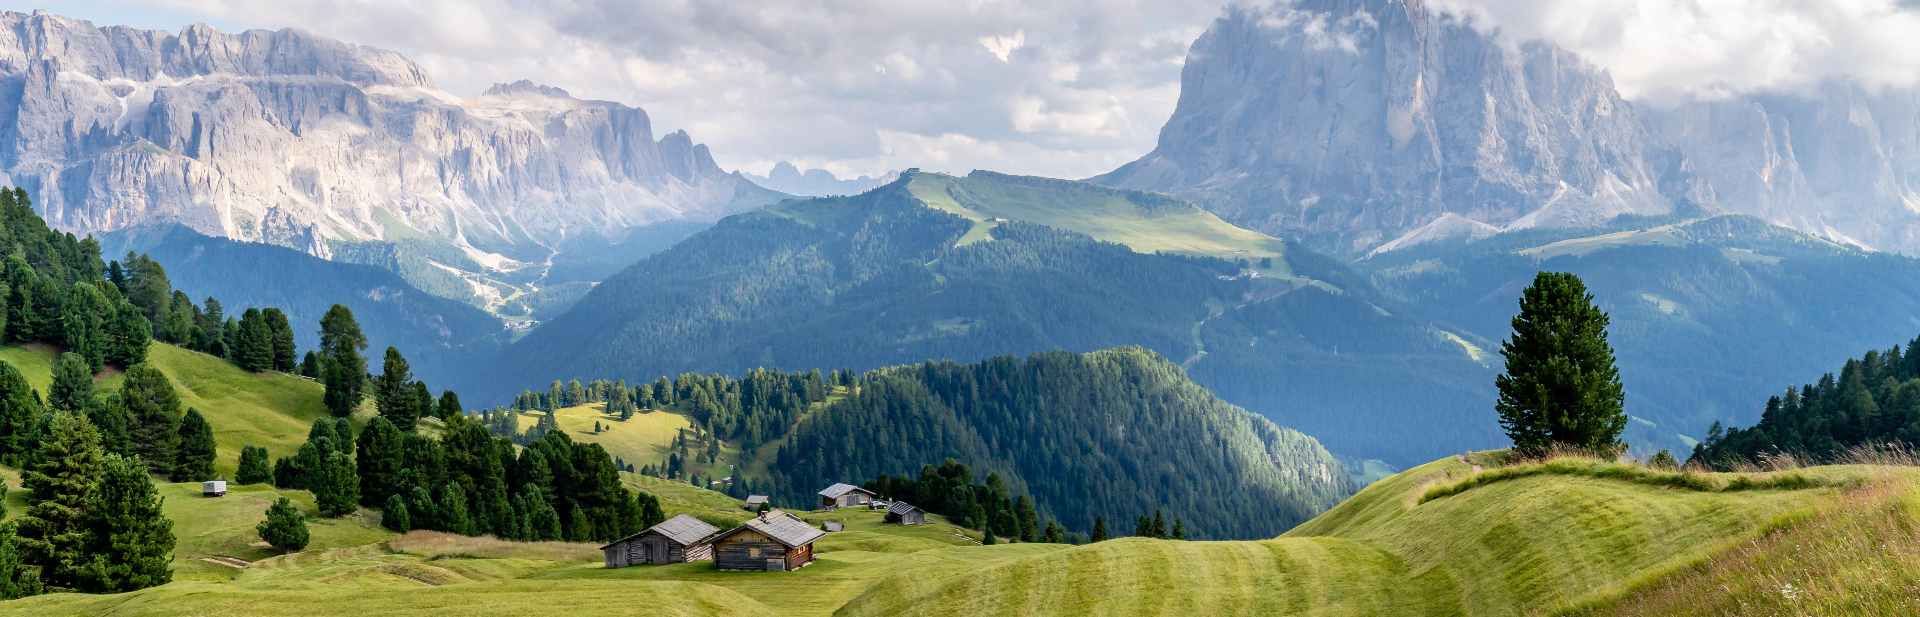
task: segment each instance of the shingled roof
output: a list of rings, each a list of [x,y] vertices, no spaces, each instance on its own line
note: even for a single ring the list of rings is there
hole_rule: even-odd
[[[851,491],[861,491],[873,496],[872,492],[858,486],[844,483],[837,483],[817,493],[821,496],[829,498],[837,498]]]
[[[914,510],[918,510],[919,508],[903,501],[897,501],[888,507],[887,512],[891,514],[899,514],[903,515]]]
[[[743,530],[750,529],[789,548],[796,548],[813,542],[827,534],[794,516],[780,511],[771,511],[746,521],[740,526],[726,532],[715,538],[716,542],[721,539],[735,534]]]
[[[661,523],[635,534],[630,535],[615,542],[601,547],[603,549],[650,532],[657,532],[669,539],[684,546],[694,544],[719,532],[719,528],[686,514],[680,514]]]

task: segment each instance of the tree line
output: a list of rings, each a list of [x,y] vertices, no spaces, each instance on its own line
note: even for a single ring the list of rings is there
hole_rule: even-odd
[[[1759,464],[1763,456],[1789,454],[1809,462],[1832,462],[1852,447],[1871,444],[1920,444],[1920,336],[1904,346],[1895,345],[1884,350],[1873,350],[1845,362],[1838,376],[1828,372],[1815,382],[1787,388],[1781,394],[1770,397],[1757,424],[1746,428],[1724,427],[1717,420],[1709,429],[1705,439],[1694,447],[1690,460],[1722,471],[1746,464]]]

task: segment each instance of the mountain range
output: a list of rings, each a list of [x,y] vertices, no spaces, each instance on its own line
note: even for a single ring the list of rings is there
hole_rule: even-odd
[[[292,247],[322,257],[386,267],[432,293],[490,308],[539,287],[556,250],[619,244],[636,228],[672,221],[705,221],[775,201],[781,196],[717,167],[707,149],[681,130],[656,137],[646,111],[611,102],[576,99],[563,90],[523,81],[497,85],[472,98],[458,97],[439,89],[422,68],[396,53],[322,38],[296,29],[227,33],[199,24],[174,33],[93,24],[38,11],[0,16],[0,169],[7,183],[25,187],[53,226],[79,232],[101,232],[160,222],[176,222],[210,236]]]
[[[781,161],[774,166],[766,177],[743,172],[742,176],[762,187],[798,196],[813,196],[817,197],[858,194],[889,183],[898,178],[900,172],[895,171],[873,178],[863,175],[854,178],[840,179],[831,172],[821,169],[808,169],[803,172],[787,161]]]
[[[1298,237],[1328,253],[1354,257],[1436,235],[1475,237],[1502,230],[1599,225],[1620,214],[1662,215],[1681,205],[1748,214],[1834,241],[1903,254],[1920,252],[1920,88],[1874,87],[1839,77],[1806,91],[1765,92],[1666,107],[1637,104],[1623,98],[1606,71],[1549,42],[1511,40],[1439,4],[1406,0],[1305,0],[1262,7],[1232,6],[1192,46],[1182,73],[1181,95],[1152,152],[1092,181],[1119,187],[1176,192],[1238,224],[1280,236]]]

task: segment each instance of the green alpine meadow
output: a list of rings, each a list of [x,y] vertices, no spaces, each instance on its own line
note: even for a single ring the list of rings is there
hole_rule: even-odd
[[[1920,2],[1496,0],[636,1],[237,2],[0,0],[0,617],[584,616],[951,617],[1731,617],[1920,615],[1920,38]]]

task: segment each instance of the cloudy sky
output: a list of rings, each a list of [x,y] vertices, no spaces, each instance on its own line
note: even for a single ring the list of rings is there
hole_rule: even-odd
[[[1188,46],[1222,10],[1222,0],[342,0],[0,0],[0,9],[47,10],[96,22],[176,31],[186,23],[205,22],[225,30],[296,27],[333,37],[401,51],[423,65],[448,92],[471,96],[493,83],[523,79],[563,87],[579,97],[613,100],[646,108],[660,133],[683,128],[710,147],[723,167],[764,174],[779,159],[848,176],[913,166],[958,173],[977,168],[1075,178],[1103,173],[1150,150],[1177,97],[1181,63]],[[1875,83],[1910,84],[1920,77],[1920,0],[1429,0],[1511,40],[1546,37],[1608,68],[1627,97],[1655,103],[1798,86],[1844,71]]]

